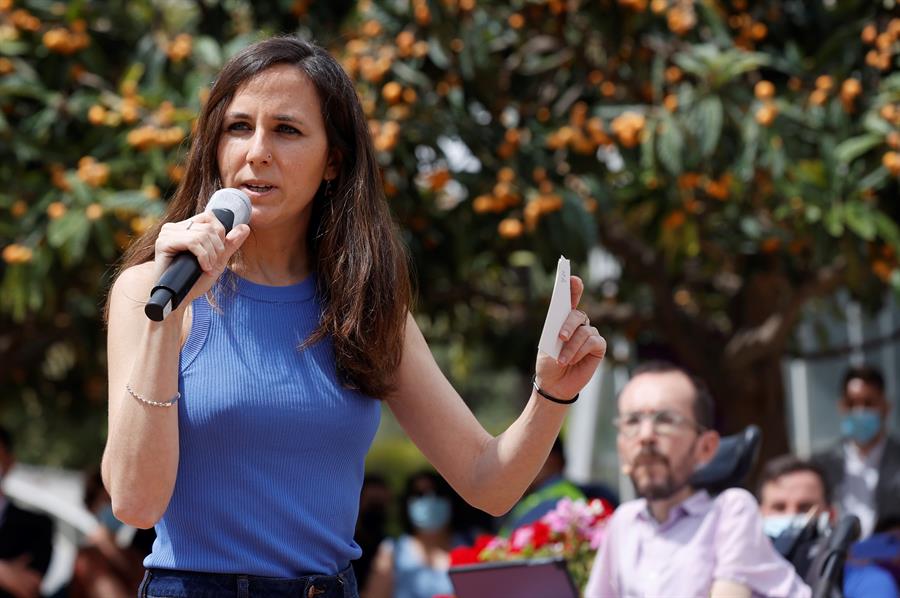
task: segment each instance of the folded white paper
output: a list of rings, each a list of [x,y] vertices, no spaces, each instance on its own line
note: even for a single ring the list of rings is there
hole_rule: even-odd
[[[545,321],[539,343],[539,350],[552,357],[557,359],[562,348],[563,342],[559,337],[560,330],[571,310],[570,271],[570,261],[561,255],[558,264],[556,278],[548,311]]]

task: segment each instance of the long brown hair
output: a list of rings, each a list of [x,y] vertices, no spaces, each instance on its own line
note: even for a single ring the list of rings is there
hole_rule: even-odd
[[[161,220],[138,239],[125,251],[118,272],[153,259],[155,242],[163,223],[182,221],[205,209],[209,197],[221,186],[217,161],[217,149],[226,110],[237,89],[252,77],[277,64],[292,64],[307,76],[317,90],[327,134],[329,151],[336,152],[340,160],[339,173],[329,185],[322,185],[314,197],[307,240],[310,262],[314,267],[322,310],[319,326],[300,348],[330,337],[333,344],[338,374],[343,384],[378,398],[391,390],[393,377],[401,358],[407,314],[411,303],[408,258],[387,206],[367,122],[352,82],[336,60],[325,50],[316,44],[292,37],[275,37],[251,45],[228,61],[215,80],[206,103],[201,112],[188,155],[186,171]]]

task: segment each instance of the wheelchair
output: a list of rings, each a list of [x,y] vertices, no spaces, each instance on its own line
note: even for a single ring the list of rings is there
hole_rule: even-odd
[[[812,598],[843,598],[843,584],[844,568],[850,547],[860,536],[859,520],[853,515],[842,516],[831,528],[820,530],[814,518],[803,528],[788,530],[773,541],[776,550],[789,561],[812,589]],[[715,495],[731,487],[739,487],[753,467],[758,457],[761,432],[757,426],[752,425],[737,434],[721,438],[719,449],[711,461],[692,476],[691,482],[694,487],[706,489],[710,494]]]

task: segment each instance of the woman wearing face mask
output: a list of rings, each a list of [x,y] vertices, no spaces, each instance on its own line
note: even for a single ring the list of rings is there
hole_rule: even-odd
[[[447,483],[438,475],[429,471],[422,471],[412,475],[407,482],[405,491],[399,504],[406,532],[397,539],[383,542],[378,552],[367,584],[360,595],[364,598],[431,598],[436,595],[452,595],[454,590],[447,573],[450,562],[450,552],[452,548],[467,543],[468,539],[455,527],[454,493]]]

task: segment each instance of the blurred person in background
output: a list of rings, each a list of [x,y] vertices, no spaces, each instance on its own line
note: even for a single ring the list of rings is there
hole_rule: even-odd
[[[639,498],[622,504],[614,511],[585,589],[586,598],[607,598],[617,596],[704,596],[736,598],[755,596],[805,598],[812,594],[789,563],[779,555],[763,532],[757,502],[751,494],[741,488],[731,488],[712,498],[707,491],[693,488],[690,483],[691,474],[714,458],[719,446],[719,435],[713,428],[713,401],[705,385],[680,368],[666,362],[651,362],[638,367],[618,397],[617,447],[624,474],[629,475]]]
[[[88,473],[85,480],[84,502],[87,509],[97,517],[98,524],[92,533],[88,535],[83,546],[78,550],[69,589],[69,598],[115,598],[133,594],[143,575],[142,558],[147,555],[131,547],[120,547],[117,542],[117,534],[123,524],[114,517],[109,495],[103,486],[99,468]]]
[[[371,565],[378,548],[387,535],[387,528],[390,506],[394,498],[390,487],[382,476],[377,474],[367,474],[364,478],[360,496],[359,512],[354,539],[362,551],[362,556],[351,562],[359,587],[365,587]]]
[[[763,467],[758,493],[765,534],[776,542],[786,534],[800,530],[809,525],[815,526],[818,532],[811,536],[807,546],[795,552],[798,556],[792,563],[804,577],[815,555],[815,551],[830,523],[834,522],[834,510],[831,503],[830,492],[823,472],[814,464],[792,455],[784,455],[771,460]],[[850,558],[847,562],[844,573],[843,590],[845,598],[896,598],[900,595],[895,581],[888,571],[874,564]]]
[[[49,517],[24,510],[9,502],[2,492],[2,485],[0,485],[0,598],[35,598],[39,596],[41,582],[48,569],[52,553],[53,523]],[[15,460],[12,434],[0,425],[0,483],[13,467]]]
[[[273,592],[356,596],[356,582],[350,562],[362,553],[353,540],[366,457],[385,403],[423,454],[469,503],[498,516],[514,505],[542,466],[568,410],[605,355],[606,343],[578,306],[584,285],[576,275],[569,278],[570,306],[557,336],[562,348],[557,359],[540,352],[536,358],[534,386],[521,415],[499,436],[487,432],[443,374],[411,312],[412,297],[407,256],[387,205],[368,123],[354,85],[338,61],[319,45],[294,37],[277,37],[254,43],[231,58],[217,76],[199,116],[184,175],[162,218],[127,250],[111,290],[108,305],[109,426],[101,471],[118,520],[139,528],[156,527],[157,534],[141,590],[152,595],[185,596],[204,591],[224,595],[271,596]],[[182,302],[162,321],[150,321],[145,313],[146,299],[176,255],[190,252],[203,271]],[[249,224],[238,224],[229,233],[206,206],[219,188],[239,188],[252,202]]]
[[[771,538],[777,538],[787,529],[804,526],[812,519],[824,514],[827,521],[834,519],[830,496],[824,474],[818,466],[792,455],[784,455],[771,460],[764,465],[758,488],[758,495],[763,521],[764,532]]]
[[[460,513],[457,507],[460,501],[447,483],[437,474],[431,471],[420,471],[409,477],[399,504],[401,510],[404,532],[397,540],[385,540],[379,549],[371,570],[368,582],[361,593],[362,598],[430,598],[436,595],[453,595],[453,588],[447,572],[450,565],[450,551],[455,547],[471,543],[473,539],[466,529],[459,523]]]
[[[815,455],[812,459],[824,472],[829,486],[834,489],[834,495],[839,512],[852,514],[859,517],[863,538],[872,533],[877,521],[892,515],[900,515],[900,440],[889,434],[887,423],[891,407],[887,397],[883,376],[877,368],[866,366],[856,366],[849,368],[843,379],[841,397],[838,405],[841,416],[841,440],[825,452]]]
[[[508,536],[512,531],[521,526],[536,522],[544,515],[553,510],[560,499],[566,497],[574,500],[585,499],[585,495],[581,489],[573,483],[563,477],[566,463],[564,449],[561,439],[557,437],[543,466],[523,497],[510,512],[504,520],[500,531],[501,535]]]

